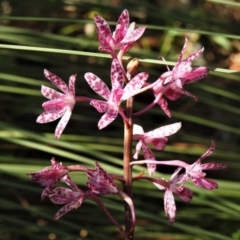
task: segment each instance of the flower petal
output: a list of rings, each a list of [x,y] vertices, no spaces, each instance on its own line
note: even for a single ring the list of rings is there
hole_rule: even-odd
[[[127,99],[135,94],[136,94],[137,90],[139,90],[143,85],[147,79],[149,75],[148,73],[142,72],[137,75],[126,85],[124,89],[124,93],[122,97],[122,101]]]
[[[182,186],[177,187],[175,191],[173,192],[176,194],[184,201],[186,202],[190,202],[193,196],[193,192],[188,188],[181,185]]]
[[[166,137],[172,135],[178,131],[181,127],[182,126],[181,122],[177,122],[179,123],[170,124],[153,130],[146,133],[147,136],[150,137],[157,138]]]
[[[106,84],[97,76],[94,74],[89,72],[84,75],[84,76],[89,85],[94,91],[105,99],[108,100],[110,97],[111,92],[110,91]]]
[[[147,142],[152,144],[157,150],[163,150],[165,147],[168,140],[167,138],[152,138],[147,141]]]
[[[184,60],[184,62],[188,62],[193,63],[191,62],[201,54],[203,53],[204,49],[204,47],[198,51],[195,53],[194,53]]]
[[[62,98],[54,99],[47,101],[42,104],[42,108],[43,107],[45,111],[56,112],[62,111],[62,110],[66,108],[66,103],[64,97]]]
[[[76,199],[75,195],[74,194],[73,195],[74,191],[68,188],[62,187],[57,187],[50,192],[52,193],[48,195],[49,199],[55,204],[65,204]]]
[[[185,84],[189,84],[201,79],[207,76],[209,72],[208,68],[204,67],[199,67],[195,69],[194,69],[189,73],[185,76],[184,83]]]
[[[57,126],[55,131],[55,135],[56,139],[59,139],[68,122],[70,118],[72,113],[72,110],[69,106],[66,110],[66,111],[59,122]]]
[[[124,82],[124,78],[123,71],[118,61],[119,60],[114,59],[112,62],[111,69],[111,77],[112,89],[121,88],[123,88]]]
[[[41,93],[44,94],[42,95],[49,99],[55,99],[60,98],[65,96],[64,94],[57,91],[51,88],[47,87],[43,85],[42,85],[41,89]]]
[[[226,164],[218,163],[211,162],[202,164],[201,165],[202,170],[217,170],[224,169],[228,167]]]
[[[66,94],[70,91],[68,91],[68,87],[67,85],[61,78],[45,69],[44,68],[44,73],[45,77],[49,80],[60,89],[60,90]]]
[[[69,92],[71,96],[75,97],[75,83],[77,74],[73,75],[71,75],[69,79]]]
[[[72,202],[70,202],[62,207],[56,214],[54,217],[54,220],[57,220],[64,215],[70,211],[75,208],[76,209],[81,206],[81,205],[83,202],[85,198],[86,197],[81,197],[76,200]]]
[[[166,189],[164,196],[164,206],[165,212],[169,217],[169,224],[171,224],[175,221],[176,213],[176,206],[173,194],[169,189]]]
[[[187,96],[191,97],[195,100],[193,101],[198,101],[198,98],[196,96],[185,90],[181,89],[180,93],[181,91],[181,94],[183,94]]]
[[[107,49],[111,52],[112,50],[110,44],[111,41],[112,43],[112,34],[109,26],[106,20],[104,19],[100,16],[96,14],[94,16],[94,20],[97,28],[99,43],[100,41],[100,45]]]
[[[218,184],[214,181],[204,178],[196,178],[192,179],[192,180],[195,186],[204,188],[208,190],[216,189],[218,188]]]
[[[98,128],[100,129],[104,128],[108,125],[113,121],[114,121],[118,114],[118,109],[114,108],[109,108],[109,109],[100,119],[98,123]]]
[[[58,182],[59,182],[62,177],[68,173],[68,170],[66,169],[62,169],[61,171],[57,170],[44,170],[32,173],[28,173],[27,176],[29,176],[33,182],[35,182],[42,186],[53,186]]]
[[[210,155],[211,155],[215,148],[215,143],[216,142],[212,141],[212,145],[211,146],[199,159],[195,162],[196,164],[199,163],[204,159]]]
[[[101,113],[106,112],[107,112],[109,108],[109,104],[107,102],[98,100],[93,100],[90,102],[90,106],[91,104],[94,108],[95,107],[96,110]]]
[[[126,34],[124,38],[121,42],[123,44],[127,44],[132,43],[136,41],[141,37],[144,32],[146,28],[145,26],[141,27],[138,28],[133,31],[130,30],[130,27]]]
[[[44,112],[37,118],[36,122],[39,123],[45,123],[54,121],[62,116],[66,110],[65,108],[59,111],[48,111]]]
[[[173,101],[174,101],[181,97],[182,93],[183,90],[179,88],[175,87],[174,88],[170,88],[166,91],[164,93],[165,96],[169,99]]]
[[[122,88],[115,88],[117,89],[112,89],[110,97],[108,102],[110,103],[114,103],[114,105],[119,106],[121,102],[121,99],[123,95],[124,91]]]
[[[129,24],[129,14],[128,10],[125,9],[121,14],[118,20],[116,25],[115,32],[113,34],[113,39],[114,39],[116,43],[120,43],[126,34]]]
[[[140,125],[134,124],[133,127],[133,138],[134,140],[138,140],[142,137],[140,136],[144,134],[144,130],[143,129]]]
[[[158,104],[169,118],[171,118],[172,115],[169,109],[168,110],[168,105],[167,101],[163,98],[160,98],[158,102]]]
[[[142,146],[142,141],[139,141],[136,146],[136,151],[133,157],[134,159],[138,159],[138,156],[141,150]]]
[[[185,42],[180,54],[178,58],[177,63],[180,63],[182,60],[182,56],[183,56],[185,51],[188,44],[188,38],[185,37]]]
[[[174,67],[172,71],[173,74],[172,75],[174,80],[179,88],[182,88],[182,84],[183,84],[180,79],[182,79],[186,77],[192,70],[191,66],[191,62],[181,61],[183,62],[181,62]]]
[[[144,159],[149,160],[155,160],[155,157],[153,153],[149,147],[144,143],[142,141],[142,148],[144,155]],[[156,170],[156,164],[152,164],[151,162],[151,164],[147,163],[147,166],[148,172],[150,176],[154,174]]]

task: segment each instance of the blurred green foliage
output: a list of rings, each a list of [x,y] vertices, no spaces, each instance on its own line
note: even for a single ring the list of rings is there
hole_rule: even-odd
[[[60,240],[83,239],[122,239],[115,227],[111,225],[101,210],[90,202],[86,201],[81,208],[71,212],[55,223],[52,219],[60,206],[53,205],[49,200],[40,201],[41,187],[33,183],[26,177],[26,173],[39,170],[49,165],[52,156],[66,164],[83,164],[92,168],[95,161],[99,161],[106,170],[116,174],[122,175],[122,145],[123,129],[120,117],[104,130],[98,132],[97,125],[100,114],[85,104],[79,104],[74,109],[72,117],[60,140],[56,141],[53,134],[57,122],[42,125],[36,124],[36,118],[42,111],[41,104],[45,100],[40,91],[41,84],[52,86],[43,75],[44,67],[67,81],[70,75],[77,73],[76,94],[94,96],[83,77],[85,72],[93,72],[109,84],[110,58],[97,50],[98,44],[93,18],[94,13],[98,13],[113,24],[123,9],[128,8],[132,20],[139,24],[148,25],[145,34],[128,54],[129,57],[139,57],[141,61],[140,71],[148,71],[150,75],[149,81],[155,81],[167,68],[160,61],[156,61],[159,54],[169,61],[175,62],[184,42],[184,35],[190,39],[186,56],[205,46],[204,55],[195,61],[196,65],[208,66],[211,71],[209,77],[185,88],[200,98],[198,103],[185,96],[174,102],[168,102],[174,117],[169,120],[157,106],[135,121],[147,131],[163,125],[180,121],[184,124],[182,129],[169,139],[169,143],[164,152],[156,153],[157,159],[181,159],[192,163],[207,150],[213,138],[217,142],[215,153],[209,157],[209,161],[216,161],[229,164],[229,169],[222,171],[208,172],[208,177],[217,179],[220,189],[209,191],[190,186],[194,193],[194,198],[190,204],[183,203],[176,198],[178,211],[176,221],[172,226],[168,226],[163,207],[163,193],[147,182],[138,182],[134,184],[134,199],[137,211],[137,225],[135,239],[145,239],[204,240],[219,239],[223,240],[240,239],[240,208],[239,204],[240,194],[239,180],[240,158],[239,142],[240,138],[239,107],[240,98],[239,91],[240,50],[239,1],[220,1],[162,0],[144,1],[94,0],[90,1],[80,0],[35,0],[27,1],[0,1],[0,63],[0,150],[0,239],[9,240],[56,239]],[[123,223],[123,203],[114,196],[103,199],[106,205],[119,222]],[[136,97],[135,110],[139,110],[153,101],[152,92]],[[168,178],[174,169],[162,166],[155,176]],[[87,179],[80,174],[76,174],[72,177],[83,189]],[[136,167],[133,174],[138,174],[145,167]]]

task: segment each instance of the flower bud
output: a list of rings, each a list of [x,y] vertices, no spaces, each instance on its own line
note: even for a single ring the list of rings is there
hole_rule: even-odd
[[[127,67],[127,80],[130,81],[136,74],[138,70],[139,64],[139,59],[137,58],[132,59],[128,64]]]

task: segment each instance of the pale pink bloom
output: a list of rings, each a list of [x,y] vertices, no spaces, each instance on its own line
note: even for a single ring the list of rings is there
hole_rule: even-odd
[[[201,163],[203,159],[204,159],[210,155],[211,155],[215,148],[215,143],[216,142],[212,141],[212,146],[194,163],[185,167],[186,170],[185,175],[186,180],[191,179],[196,186],[199,187],[201,187],[210,190],[218,188],[218,184],[216,182],[205,178],[206,175],[207,174],[202,171],[206,170],[219,170],[227,168],[227,165],[225,164],[212,162],[206,163]]]
[[[98,34],[98,38],[100,43],[99,50],[114,54],[115,50],[120,49],[124,52],[128,51],[134,42],[138,40],[141,37],[145,30],[145,27],[140,27],[136,29],[135,28],[135,24],[133,23],[129,25],[129,15],[128,10],[124,10],[120,16],[117,22],[116,27],[114,32],[112,33],[108,24],[106,20],[105,20],[100,16],[96,14],[95,13],[94,19],[97,28]]]
[[[55,132],[55,136],[57,139],[60,137],[68,122],[72,113],[73,108],[75,104],[75,85],[76,75],[72,75],[69,79],[69,88],[63,80],[54,74],[44,69],[44,76],[48,79],[64,93],[61,93],[51,88],[42,85],[41,93],[47,98],[51,100],[43,103],[42,107],[44,108],[45,112],[38,117],[36,121],[39,123],[44,123],[51,122],[59,118],[61,118],[56,128]]]
[[[167,103],[163,96],[173,101],[176,100],[183,94],[194,98],[195,101],[197,101],[197,97],[193,95],[189,92],[183,89],[183,85],[192,83],[205,77],[208,75],[208,69],[205,67],[192,68],[191,65],[194,59],[198,57],[203,52],[204,48],[201,49],[187,58],[182,60],[183,55],[186,49],[189,40],[185,37],[185,43],[182,50],[180,54],[177,62],[172,71],[168,68],[168,72],[166,72],[160,76],[159,84],[153,87],[154,94],[156,98],[160,93],[162,96],[158,102],[160,106],[169,117],[171,117],[171,114],[168,108]]]
[[[172,87],[172,89],[175,85],[177,91],[178,90],[179,90],[181,94],[181,90],[184,84],[188,84],[194,82],[203,78],[208,75],[208,69],[205,67],[192,68],[191,66],[194,59],[198,57],[199,55],[203,53],[204,49],[204,48],[201,49],[195,53],[194,53],[187,58],[183,60],[182,59],[188,43],[188,39],[186,37],[185,39],[185,43],[182,49],[177,62],[172,71],[168,68],[168,72],[163,73],[160,78],[163,79],[163,85],[169,84],[173,82],[175,83]],[[172,96],[173,100],[176,100],[177,96]],[[183,94],[185,94],[184,91]]]
[[[168,136],[172,135],[178,131],[181,127],[181,123],[180,122],[160,127],[158,128],[148,132],[144,132],[143,128],[140,126],[136,124],[134,124],[133,129],[133,139],[135,140],[139,140],[139,141],[136,146],[136,153],[134,154],[134,158],[137,159],[143,143],[147,144],[151,144],[158,150],[163,150],[165,147],[168,140]]]
[[[134,115],[140,115],[142,114],[151,108],[156,104],[160,106],[168,117],[171,117],[171,113],[168,108],[168,104],[165,97],[170,100],[174,101],[178,99],[183,94],[194,98],[195,101],[197,101],[197,97],[183,89],[183,85],[192,83],[205,77],[208,75],[208,69],[205,67],[192,68],[191,65],[194,59],[198,57],[203,52],[204,48],[201,49],[187,58],[183,60],[182,59],[184,53],[188,43],[188,39],[185,37],[185,43],[182,50],[180,54],[177,63],[171,71],[168,67],[168,71],[162,74],[159,78],[153,85],[152,89],[155,97],[155,100],[145,108]],[[145,89],[149,89],[148,85]]]
[[[210,190],[218,188],[218,184],[214,181],[205,178],[206,174],[202,171],[207,170],[219,170],[227,168],[226,164],[210,162],[208,163],[202,164],[201,161],[210,155],[211,155],[215,148],[215,144],[213,140],[211,146],[195,163],[191,164],[189,164],[183,161],[179,160],[160,161],[154,160],[147,160],[133,161],[129,164],[131,165],[138,164],[156,164],[173,166],[177,166],[183,168],[185,168],[185,172],[182,178],[182,182],[184,182],[188,180],[192,180],[194,184],[198,187],[201,187]]]
[[[148,77],[148,74],[144,72],[138,74],[123,88],[124,84],[124,80],[123,73],[122,69],[118,61],[115,58],[112,62],[111,71],[111,76],[112,90],[110,91],[106,84],[97,76],[94,74],[89,72],[85,74],[85,78],[88,83],[93,90],[107,101],[97,100],[93,100],[89,103],[95,107],[97,111],[101,113],[106,112],[100,119],[98,123],[99,130],[103,128],[110,124],[117,117],[118,113],[122,116],[125,121],[126,119],[125,115],[120,105],[120,103],[136,94],[139,89],[143,86]]]
[[[165,147],[167,143],[168,139],[167,137],[177,132],[181,127],[181,123],[176,123],[161,127],[160,127],[154,130],[144,133],[143,129],[141,126],[134,124],[133,127],[133,139],[135,140],[139,140],[139,141],[136,146],[136,151],[133,157],[133,158],[137,159],[139,154],[142,148],[144,155],[144,159],[153,160],[155,160],[155,157],[153,153],[147,145],[148,144],[149,144],[153,145],[155,149],[160,150],[164,150]],[[147,164],[148,171],[151,176],[154,173],[156,168],[156,164]]]
[[[176,213],[176,204],[174,198],[174,194],[178,195],[182,200],[186,202],[190,202],[192,198],[193,194],[191,190],[188,188],[183,186],[182,183],[183,174],[179,175],[178,174],[182,168],[178,168],[172,175],[169,182],[167,182],[167,187],[165,187],[157,183],[153,182],[153,184],[161,190],[165,189],[164,200],[164,208],[165,212],[169,217],[169,224],[171,224],[175,221]]]

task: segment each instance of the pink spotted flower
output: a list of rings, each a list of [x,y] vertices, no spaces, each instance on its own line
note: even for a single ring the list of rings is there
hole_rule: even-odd
[[[144,159],[155,160],[155,157],[151,149],[146,145],[149,144],[153,145],[155,149],[160,150],[164,150],[165,147],[167,143],[168,139],[167,137],[177,132],[181,127],[181,123],[175,123],[165,126],[161,127],[145,133],[144,132],[142,127],[138,125],[134,124],[133,129],[133,139],[135,140],[139,140],[139,141],[136,146],[136,151],[133,157],[133,158],[137,159],[141,149],[143,150],[144,158]],[[148,171],[151,176],[154,173],[156,168],[156,164],[147,164]]]
[[[106,20],[105,20],[100,16],[96,14],[95,13],[94,19],[97,28],[98,34],[98,38],[100,43],[99,50],[114,54],[115,50],[120,49],[124,52],[128,51],[132,44],[136,41],[141,37],[145,30],[145,27],[140,27],[136,29],[135,28],[135,24],[133,23],[129,25],[129,15],[128,10],[124,10],[121,14],[117,22],[116,27],[114,32],[112,33],[108,24]]]
[[[219,170],[227,168],[226,164],[212,162],[206,163],[202,163],[202,160],[211,155],[215,148],[215,144],[213,140],[211,146],[197,161],[192,164],[189,164],[183,161],[179,160],[160,161],[154,160],[147,160],[133,161],[129,164],[131,165],[138,164],[155,164],[164,165],[175,166],[183,168],[185,168],[185,172],[182,178],[182,182],[186,182],[188,180],[192,180],[195,186],[204,188],[208,190],[210,190],[218,188],[218,184],[215,181],[211,180],[205,178],[206,174],[204,171],[209,170]]]
[[[89,181],[86,185],[91,189],[94,194],[114,194],[118,193],[118,189],[116,184],[114,183],[114,179],[112,178],[110,174],[108,174],[96,161],[95,166],[96,170],[88,169],[87,172],[87,177]]]
[[[185,37],[185,42],[178,59],[176,64],[172,70],[172,72],[168,67],[168,71],[161,75],[161,79],[163,79],[163,85],[165,85],[172,82],[175,82],[174,86],[180,88],[181,90],[184,84],[188,84],[194,82],[203,78],[208,75],[208,69],[205,67],[192,68],[191,66],[194,59],[196,59],[199,55],[203,53],[204,49],[204,48],[201,49],[195,53],[194,53],[187,58],[183,60],[182,59],[182,58],[184,54],[188,43],[188,39],[186,38]]]
[[[112,87],[111,91],[106,84],[97,76],[94,74],[89,72],[85,74],[85,78],[88,83],[93,90],[107,101],[98,100],[94,100],[90,101],[90,104],[95,107],[97,111],[101,113],[106,112],[100,119],[98,123],[99,130],[103,128],[110,124],[117,117],[118,113],[122,116],[124,120],[127,120],[124,113],[122,108],[120,107],[120,103],[138,93],[137,92],[143,85],[148,77],[148,73],[143,72],[138,74],[123,88],[124,84],[124,77],[123,72],[118,60],[114,59],[111,66],[111,81]]]
[[[179,171],[180,173],[181,168],[178,168],[172,175],[170,180],[171,181],[167,182],[167,187],[165,187],[157,183],[153,182],[154,185],[161,190],[165,190],[164,197],[164,208],[165,212],[169,217],[169,224],[171,224],[175,221],[176,213],[176,204],[174,198],[174,194],[178,195],[182,200],[186,202],[190,202],[192,198],[193,194],[193,192],[188,188],[182,185],[183,174],[178,175]]]
[[[133,139],[135,140],[139,140],[139,141],[136,146],[136,153],[134,154],[134,158],[137,159],[143,144],[151,144],[158,150],[163,150],[165,147],[168,140],[166,137],[172,135],[178,131],[181,127],[181,123],[179,122],[180,123],[176,123],[164,126],[145,133],[142,127],[136,124],[134,124],[133,129]]]
[[[192,180],[195,186],[204,188],[210,190],[218,188],[218,184],[214,181],[209,179],[205,179],[206,173],[202,171],[209,170],[219,170],[227,168],[226,164],[211,162],[206,163],[202,163],[202,159],[203,160],[210,155],[211,155],[215,148],[215,143],[216,142],[212,141],[212,144],[208,150],[194,163],[190,165],[186,165],[185,170],[186,170],[185,175],[185,179],[188,180],[188,179]]]
[[[70,76],[69,81],[69,88],[63,80],[54,74],[44,69],[44,76],[49,80],[63,92],[63,93],[57,91],[51,88],[42,85],[41,91],[44,96],[50,100],[43,103],[42,106],[45,111],[35,120],[39,123],[44,123],[51,122],[59,118],[61,118],[56,128],[55,133],[55,138],[59,139],[69,120],[72,113],[73,108],[75,104],[75,85],[76,75]]]
[[[204,48],[201,49],[195,53],[194,53],[187,58],[182,60],[183,55],[186,49],[189,40],[185,37],[185,43],[182,49],[177,62],[173,69],[171,71],[168,67],[168,71],[162,74],[159,79],[157,84],[153,87],[153,91],[156,98],[154,104],[157,103],[161,107],[168,117],[171,117],[171,112],[169,111],[167,102],[164,97],[170,100],[175,101],[183,94],[194,98],[195,101],[197,101],[197,97],[183,89],[183,85],[192,83],[205,77],[208,75],[208,69],[205,67],[201,67],[193,68],[191,67],[193,60],[197,58],[203,52]]]
[[[42,194],[42,201],[50,191],[59,181],[64,179],[67,175],[69,171],[67,167],[62,165],[61,163],[56,162],[55,158],[52,158],[51,161],[51,166],[45,168],[40,171],[39,171],[32,173],[28,173],[27,176],[29,176],[33,182],[35,182],[42,186],[46,187]]]

